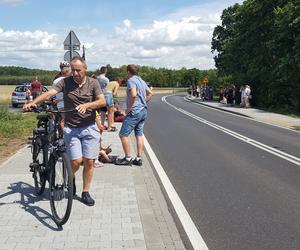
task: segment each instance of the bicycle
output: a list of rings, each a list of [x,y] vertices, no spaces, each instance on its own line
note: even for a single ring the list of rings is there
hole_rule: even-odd
[[[63,133],[60,124],[62,118],[61,114],[63,113],[76,111],[74,109],[70,110],[58,110],[53,108],[53,104],[50,103],[50,109],[48,104],[31,110],[38,113],[45,112],[47,113],[37,115],[37,128],[33,129],[32,146],[32,163],[30,163],[30,171],[33,172],[32,176],[34,180],[35,190],[38,195],[43,194],[47,180],[49,183],[49,195],[50,205],[54,221],[59,227],[68,221],[71,212],[73,197],[73,175],[70,162],[67,156],[63,137]]]

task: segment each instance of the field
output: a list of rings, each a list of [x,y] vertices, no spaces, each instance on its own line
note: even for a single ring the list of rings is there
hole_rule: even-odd
[[[15,87],[14,85],[0,85],[0,101],[1,103],[6,102],[10,102],[11,97],[11,93],[12,93]],[[171,94],[169,93],[184,91],[184,89],[182,88],[174,88],[176,89],[170,88],[153,88],[153,93],[156,94]],[[119,95],[120,97],[124,97],[125,95],[125,88],[123,87],[121,87],[119,91]]]
[[[11,99],[11,94],[15,87],[16,86],[8,85],[0,85],[0,101],[2,102],[6,102]]]

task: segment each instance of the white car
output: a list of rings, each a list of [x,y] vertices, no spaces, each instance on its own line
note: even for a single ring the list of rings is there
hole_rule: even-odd
[[[19,85],[15,87],[15,89],[12,93],[12,99],[11,97],[12,105],[13,107],[17,108],[19,104],[22,105],[26,102],[26,92],[29,87],[30,89],[31,84],[29,83],[26,83]],[[49,90],[44,86],[42,86],[42,92],[45,92]]]

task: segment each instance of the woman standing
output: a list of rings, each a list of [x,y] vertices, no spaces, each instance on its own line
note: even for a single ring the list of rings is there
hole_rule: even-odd
[[[117,77],[115,81],[111,81],[107,84],[106,88],[106,92],[105,95],[107,104],[108,116],[108,126],[107,131],[111,131],[112,132],[117,131],[116,127],[114,123],[114,97],[117,97],[118,95],[118,91],[121,84],[122,84],[123,78],[119,77]]]

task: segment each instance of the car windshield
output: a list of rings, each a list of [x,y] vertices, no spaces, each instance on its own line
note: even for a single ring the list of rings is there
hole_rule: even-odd
[[[15,88],[15,92],[26,92],[25,86],[18,86]]]

